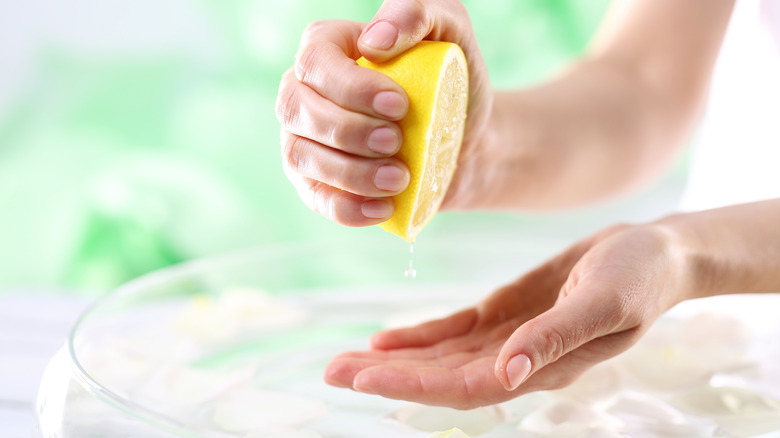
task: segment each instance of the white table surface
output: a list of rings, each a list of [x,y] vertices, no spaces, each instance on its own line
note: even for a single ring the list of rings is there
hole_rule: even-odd
[[[50,293],[15,291],[0,291],[0,437],[4,438],[31,437],[34,429],[34,405],[40,378],[50,358],[64,343],[71,327],[77,318],[90,302],[88,299],[69,297]]]

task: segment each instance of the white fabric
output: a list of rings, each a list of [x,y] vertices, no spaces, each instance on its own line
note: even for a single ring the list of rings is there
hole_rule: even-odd
[[[699,210],[733,204],[780,197],[780,0],[739,0],[736,5],[714,74],[709,103],[698,138],[688,184],[681,202],[681,210]]]

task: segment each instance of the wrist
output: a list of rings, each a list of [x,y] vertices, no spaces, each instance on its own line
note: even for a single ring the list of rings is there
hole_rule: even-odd
[[[675,268],[682,273],[681,286],[678,297],[679,301],[737,292],[746,287],[740,273],[740,267],[744,262],[739,256],[730,239],[723,239],[721,233],[731,234],[733,230],[723,229],[705,211],[695,213],[682,213],[664,217],[654,224],[664,230],[670,242],[670,252],[674,254]]]
[[[496,209],[524,209],[541,210],[559,207],[559,195],[553,193],[559,185],[559,170],[565,157],[559,157],[554,146],[545,142],[543,134],[547,131],[543,118],[537,113],[525,90],[494,91],[491,110],[485,121],[484,134],[475,140],[473,151],[467,163],[475,186],[473,201],[479,208]]]
[[[714,267],[713,260],[703,246],[700,238],[685,220],[685,214],[680,214],[665,217],[650,224],[661,233],[665,238],[670,269],[676,277],[675,287],[671,295],[671,306],[686,300],[706,297],[714,294],[710,284]]]

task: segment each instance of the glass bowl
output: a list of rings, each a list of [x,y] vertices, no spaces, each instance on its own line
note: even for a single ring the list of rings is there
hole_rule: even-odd
[[[344,438],[422,437],[456,427],[475,437],[634,436],[760,436],[780,429],[780,349],[779,297],[775,295],[718,298],[686,302],[667,313],[630,351],[590,369],[572,387],[530,394],[503,404],[469,411],[423,406],[331,387],[322,382],[322,369],[332,357],[347,350],[366,349],[368,337],[378,329],[417,323],[473,304],[562,248],[560,241],[526,238],[519,244],[515,239],[424,241],[411,254],[408,245],[396,238],[348,242],[312,242],[272,246],[176,266],[132,281],[96,303],[76,322],[66,346],[52,359],[42,379],[36,410],[40,436],[47,438],[139,437]],[[406,275],[416,269],[415,279]]]
[[[420,243],[412,254],[407,243],[392,237],[349,242],[322,241],[271,246],[176,266],[132,281],[99,301],[79,318],[65,347],[51,361],[42,379],[37,405],[40,435],[46,437],[154,436],[221,437],[277,436],[302,437],[362,437],[368,432],[377,437],[419,436],[420,431],[389,421],[388,416],[406,403],[330,387],[321,380],[323,366],[339,352],[366,348],[369,335],[383,327],[412,323],[443,315],[473,303],[498,286],[508,282],[561,247],[551,241],[526,239],[523,244],[464,240]],[[411,278],[410,264],[417,275]]]

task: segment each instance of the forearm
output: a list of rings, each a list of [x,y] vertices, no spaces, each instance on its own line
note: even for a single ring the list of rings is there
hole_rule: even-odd
[[[583,60],[552,82],[530,89],[497,93],[493,121],[497,133],[493,140],[504,146],[517,142],[518,146],[510,149],[521,155],[507,157],[506,163],[522,163],[520,172],[505,174],[507,178],[516,178],[515,186],[520,187],[518,204],[543,209],[558,208],[588,203],[621,194],[647,181],[669,165],[685,140],[695,117],[695,112],[682,114],[672,123],[662,116],[662,110],[652,94],[634,77],[604,60]]]
[[[617,2],[583,59],[551,81],[530,89],[496,92],[491,119],[491,135],[484,138],[482,147],[494,158],[490,173],[474,183],[491,187],[509,188],[481,198],[481,203],[487,207],[551,209],[587,203],[621,194],[646,182],[665,169],[688,139],[703,106],[712,70],[733,4],[733,0],[635,0],[624,5]]]
[[[680,261],[688,276],[680,298],[684,299],[734,293],[757,293],[780,292],[780,199],[731,206],[717,209],[671,216],[656,222],[671,236]]]

